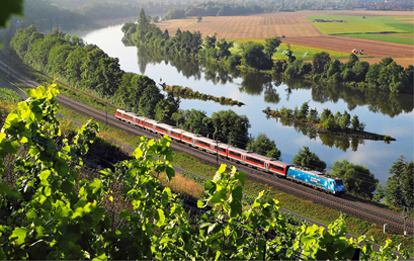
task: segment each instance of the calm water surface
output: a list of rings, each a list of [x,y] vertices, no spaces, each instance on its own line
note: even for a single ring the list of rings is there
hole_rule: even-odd
[[[240,78],[234,79],[230,82],[223,84],[205,80],[206,75],[203,71],[196,76],[186,77],[174,67],[164,62],[146,64],[143,60],[139,61],[136,47],[126,47],[121,41],[123,34],[120,29],[122,25],[117,25],[89,32],[74,32],[83,38],[86,42],[95,44],[111,56],[119,58],[121,67],[124,71],[147,75],[157,82],[162,81],[169,85],[178,85],[191,88],[200,92],[217,96],[229,97],[244,102],[247,106],[224,106],[210,101],[188,100],[182,99],[180,107],[184,109],[197,109],[205,111],[210,116],[215,111],[233,109],[236,113],[248,115],[251,125],[250,132],[254,137],[263,132],[270,138],[276,142],[277,146],[282,152],[282,160],[290,162],[301,147],[307,146],[330,166],[335,161],[345,159],[355,164],[361,164],[369,168],[383,184],[389,176],[388,170],[400,155],[404,155],[407,160],[413,160],[413,108],[412,99],[408,96],[408,112],[398,113],[392,117],[380,112],[374,113],[371,105],[355,106],[350,106],[342,99],[319,99],[312,89],[290,89],[284,84],[277,86],[271,82],[263,84],[253,78],[248,84]],[[265,114],[261,111],[269,106],[273,109],[284,106],[288,108],[300,107],[302,103],[308,101],[311,108],[316,108],[320,114],[324,108],[329,108],[333,113],[347,111],[352,115],[357,115],[361,121],[366,123],[366,131],[392,136],[398,140],[388,144],[384,142],[366,140],[354,141],[354,150],[348,140],[342,140],[342,149],[334,145],[330,147],[326,145],[326,137],[322,139],[318,136],[311,138],[293,127],[285,126],[274,119],[266,119]]]

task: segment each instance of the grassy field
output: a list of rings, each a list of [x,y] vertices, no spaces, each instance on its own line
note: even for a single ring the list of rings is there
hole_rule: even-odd
[[[362,39],[368,39],[373,40],[390,42],[404,44],[414,45],[414,39],[412,38],[400,37],[391,35],[377,34],[367,34],[363,33],[365,34],[344,34],[340,36],[359,38]]]
[[[349,16],[319,15],[317,16],[309,16],[307,17],[310,21],[314,21],[315,19],[334,20],[342,20],[347,21],[342,23],[336,22],[318,22],[313,24],[323,33],[328,35],[339,34],[369,33],[391,32],[400,33],[413,33],[413,25],[407,22],[403,19],[397,19],[400,18],[408,18],[410,17],[376,16],[366,16],[364,20],[361,16]]]
[[[306,60],[312,59],[316,53],[325,52],[329,53],[331,58],[334,59],[348,58],[350,53],[322,49],[318,48],[296,45],[290,44],[290,48],[295,56],[295,57]],[[265,40],[261,39],[232,39],[234,40],[228,39],[235,42],[234,47],[229,50],[233,53],[240,52],[240,45],[244,43],[251,41],[263,44],[265,44]],[[283,43],[277,48],[277,52],[272,56],[273,60],[287,60],[288,57],[281,52],[288,49],[288,44]],[[366,55],[361,55],[360,58],[370,57]]]

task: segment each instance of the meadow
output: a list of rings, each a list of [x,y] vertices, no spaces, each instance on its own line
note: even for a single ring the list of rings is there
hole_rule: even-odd
[[[356,16],[334,15],[316,15],[312,16],[306,16],[315,26],[320,32],[324,34],[331,35],[363,33],[391,33],[389,32],[398,33],[413,33],[413,25],[409,23],[404,19],[400,18],[410,18],[408,17],[382,16]],[[312,22],[316,19],[333,20],[342,20],[345,22]]]
[[[381,41],[396,43],[412,45],[414,45],[414,38],[402,37],[384,34],[369,34],[363,33],[365,34],[345,34],[340,36],[343,36],[357,38],[363,39],[367,39]]]

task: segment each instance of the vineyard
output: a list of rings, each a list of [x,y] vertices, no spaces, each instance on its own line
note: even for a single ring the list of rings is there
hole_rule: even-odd
[[[9,173],[16,172],[13,186],[0,182],[0,211],[7,216],[0,227],[0,259],[201,259],[205,260],[234,259],[354,259],[355,248],[360,248],[359,258],[366,259],[388,260],[397,258],[390,250],[390,241],[378,252],[373,252],[371,243],[365,242],[367,247],[362,248],[360,242],[364,241],[363,237],[356,242],[345,238],[346,228],[342,217],[326,229],[315,226],[309,227],[305,225],[296,233],[292,233],[279,212],[278,202],[261,192],[246,209],[242,203],[246,175],[233,167],[230,172],[225,172],[226,166],[222,165],[212,180],[206,181],[204,187],[204,199],[198,201],[197,206],[185,206],[169,188],[162,187],[154,175],[165,173],[167,182],[174,178],[174,171],[169,163],[172,159],[169,138],[165,137],[157,141],[140,137],[141,143],[133,154],[135,159],[114,164],[112,169],[105,169],[84,159],[99,130],[98,125],[89,121],[70,139],[61,136],[55,98],[59,93],[55,84],[47,87],[40,86],[35,90],[29,90],[30,99],[19,104],[19,110],[10,113],[4,124],[0,139],[0,169]],[[15,168],[9,164],[14,158]],[[154,161],[153,156],[163,160]],[[194,210],[187,213],[188,207]]]

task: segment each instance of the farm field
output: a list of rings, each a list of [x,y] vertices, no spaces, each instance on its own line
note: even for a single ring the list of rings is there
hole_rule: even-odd
[[[386,57],[392,57],[396,62],[405,67],[413,63],[414,54],[413,47],[413,34],[413,11],[307,11],[272,13],[260,14],[247,16],[203,17],[200,23],[194,18],[162,21],[156,25],[162,30],[168,29],[170,35],[174,35],[177,29],[201,32],[202,36],[217,34],[217,38],[223,38],[236,41],[237,43],[254,39],[258,41],[271,37],[286,36],[281,39],[283,43],[273,58],[277,59],[285,59],[281,52],[286,49],[283,44],[289,44],[297,57],[305,59],[311,59],[313,54],[322,51],[326,51],[331,54],[333,58],[344,59],[353,49],[364,50],[364,54],[361,58],[370,62]],[[366,20],[362,23],[355,26],[363,29],[359,32],[367,32],[368,25],[379,32],[392,31],[392,35],[388,34],[359,35],[351,34],[350,37],[326,35],[316,28],[315,23],[308,17],[317,17],[323,19],[328,17],[338,19],[345,17],[351,21],[357,21]],[[349,31],[339,28],[335,33],[349,33]],[[337,25],[341,23],[328,23]],[[380,26],[375,25],[377,21]],[[367,17],[362,20],[362,16]],[[334,32],[332,28],[330,32]]]
[[[331,15],[315,15],[306,17],[323,33],[328,35],[337,34],[366,33],[380,33],[384,32],[403,33],[413,33],[413,25],[406,22],[412,20],[400,18],[411,18],[409,17],[379,16],[353,16]],[[341,20],[344,22],[312,22],[316,19],[320,19],[333,21],[336,20]]]
[[[396,35],[384,34],[367,34],[363,33],[365,34],[346,34],[340,35],[346,37],[351,37],[363,39],[368,39],[380,41],[390,42],[397,43],[414,45],[414,38],[409,36],[405,37]]]
[[[199,31],[203,34],[203,38],[206,35],[212,35],[217,32],[217,38],[223,38],[242,39],[246,38],[255,39],[263,39],[281,35],[298,36],[313,36],[322,35],[305,16],[292,16],[269,14],[259,14],[261,15],[243,16],[230,16],[208,17],[203,17],[202,21],[198,23],[196,19],[182,19],[162,21],[156,24],[161,30],[168,29],[171,35],[175,34],[178,27],[182,30]]]

